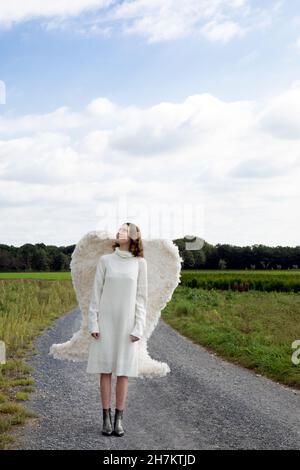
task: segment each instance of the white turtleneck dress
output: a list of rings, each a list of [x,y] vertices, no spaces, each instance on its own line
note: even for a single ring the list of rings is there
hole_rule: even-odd
[[[122,250],[118,246],[113,253],[102,255],[99,259],[96,270],[88,315],[88,327],[89,333],[100,332],[99,338],[91,337],[86,373],[111,373],[115,375],[138,376],[138,344],[139,340],[132,342],[130,334],[141,338],[144,333],[146,321],[146,307],[148,294],[147,277],[147,263],[144,257],[135,257],[131,252]]]

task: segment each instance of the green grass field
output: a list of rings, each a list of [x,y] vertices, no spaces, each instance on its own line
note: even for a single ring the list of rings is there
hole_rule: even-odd
[[[21,279],[46,280],[71,280],[71,272],[35,272],[13,273],[9,272],[11,273],[0,273],[0,279],[7,280]]]

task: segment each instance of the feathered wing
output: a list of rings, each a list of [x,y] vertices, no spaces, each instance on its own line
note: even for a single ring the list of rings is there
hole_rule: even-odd
[[[138,342],[139,348],[139,377],[163,377],[171,370],[167,363],[156,360],[150,357],[147,348],[147,342],[158,323],[161,313],[163,309],[171,299],[174,291],[180,281],[181,264],[182,258],[180,257],[178,247],[170,239],[143,239],[144,252],[144,256],[147,261],[148,287],[148,297],[146,311],[146,323],[144,335]]]
[[[82,315],[81,328],[67,341],[60,344],[54,344],[50,347],[49,354],[58,359],[64,359],[79,362],[84,361],[88,359],[88,350],[91,339],[91,335],[88,331],[88,313],[97,264],[100,256],[113,251],[111,247],[113,238],[111,234],[105,231],[92,231],[83,236],[77,244],[72,254],[70,263],[72,282],[75,291],[78,304]]]
[[[151,358],[147,350],[147,341],[158,323],[161,311],[172,297],[172,295],[180,280],[181,263],[182,259],[179,254],[178,247],[169,239],[143,239],[144,251],[144,256],[147,262],[148,294],[146,309],[146,322],[143,336],[138,342],[138,376],[142,378],[151,377],[164,377],[170,370],[168,364]],[[88,314],[96,268],[99,257],[104,254],[113,252],[112,243],[114,236],[106,231],[92,231],[83,236],[76,246],[71,259],[71,269],[72,281],[76,294],[78,303],[82,316],[81,328],[67,342],[59,344],[53,344],[50,348],[49,354],[58,359],[65,359],[75,361],[85,361],[88,357],[88,350],[91,336],[88,330]]]

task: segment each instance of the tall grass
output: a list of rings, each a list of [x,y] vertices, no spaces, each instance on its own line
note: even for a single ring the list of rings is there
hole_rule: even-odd
[[[195,288],[231,290],[242,291],[254,290],[272,292],[270,291],[287,292],[300,292],[300,270],[288,270],[284,271],[278,270],[255,271],[247,270],[227,270],[220,271],[210,270],[186,270],[181,272],[181,285]]]
[[[40,280],[34,280],[25,282],[13,281],[0,281],[0,339],[5,342],[7,360],[6,364],[0,365],[0,449],[8,448],[10,444],[14,439],[13,435],[9,433],[13,425],[24,423],[29,417],[35,417],[33,413],[20,404],[28,399],[28,394],[33,390],[34,381],[30,376],[31,369],[25,362],[26,354],[32,351],[33,340],[38,335],[56,319],[77,305],[75,293],[71,282],[55,280],[50,281]]]

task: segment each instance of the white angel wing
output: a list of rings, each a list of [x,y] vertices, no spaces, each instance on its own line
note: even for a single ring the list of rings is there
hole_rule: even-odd
[[[161,312],[171,298],[174,291],[180,281],[181,263],[182,259],[179,254],[178,248],[170,239],[143,239],[144,255],[147,261],[148,285],[148,299],[147,303],[145,332],[143,337],[138,342],[138,376],[142,378],[147,377],[163,377],[170,371],[168,364],[156,360],[150,357],[147,350],[147,341],[158,323]],[[72,281],[82,315],[82,321],[80,329],[75,333],[69,341],[59,344],[53,344],[50,348],[49,354],[58,359],[65,359],[75,361],[85,361],[88,357],[88,350],[91,337],[88,331],[88,312],[96,267],[99,257],[104,254],[113,252],[112,243],[115,237],[107,231],[92,231],[83,236],[76,246],[71,259],[71,269]]]

